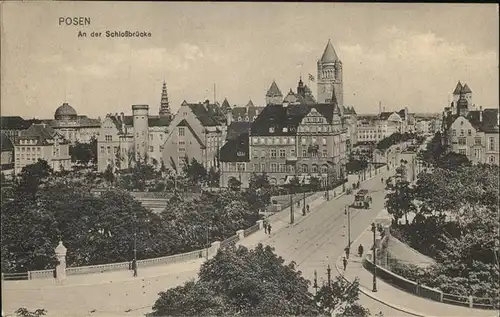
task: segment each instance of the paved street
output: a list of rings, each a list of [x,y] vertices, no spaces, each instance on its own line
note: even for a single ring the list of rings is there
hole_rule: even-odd
[[[10,312],[20,307],[37,308],[46,308],[49,312],[49,316],[68,316],[70,311],[72,316],[87,316],[94,310],[98,313],[112,316],[116,313],[135,315],[149,311],[159,292],[167,288],[174,287],[196,276],[199,267],[203,260],[186,263],[144,269],[140,270],[140,279],[135,279],[130,276],[130,272],[126,271],[75,277],[65,286],[50,286],[48,281],[9,283],[4,291],[5,311]],[[295,260],[306,277],[312,280],[314,269],[318,270],[319,284],[325,277],[327,263],[334,267],[334,259],[342,252],[346,243],[344,206],[351,203],[353,196],[344,196],[334,199],[331,191],[331,202],[325,202],[324,197],[309,203],[313,211],[304,218],[296,208],[296,223],[289,227],[289,210],[272,216],[273,233],[270,238],[261,231],[245,239],[241,244],[252,247],[260,241],[276,247],[276,251],[287,260]],[[365,210],[353,210],[351,236],[357,237],[377,213],[375,209]],[[399,316],[404,315],[362,295],[361,302],[373,311],[382,311],[387,316]],[[382,204],[383,195],[379,175],[376,179],[370,180],[361,187],[373,191],[374,203]],[[323,196],[321,192],[307,200]],[[101,298],[110,298],[106,302]]]

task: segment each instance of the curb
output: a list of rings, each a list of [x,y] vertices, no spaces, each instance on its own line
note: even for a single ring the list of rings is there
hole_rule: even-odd
[[[375,296],[368,290],[361,286],[360,285],[359,290],[359,291],[370,298],[382,304],[397,310],[414,316],[421,317],[432,317],[421,313],[416,312],[410,309],[408,309],[401,307],[401,306],[386,302]],[[338,265],[340,260],[343,255],[341,254],[337,259],[335,262],[335,267],[337,271],[342,278],[349,283],[351,283],[344,275]],[[356,244],[356,243],[359,239],[363,233],[355,239],[352,243],[352,244]],[[370,226],[365,229],[365,231],[371,228],[371,226]]]

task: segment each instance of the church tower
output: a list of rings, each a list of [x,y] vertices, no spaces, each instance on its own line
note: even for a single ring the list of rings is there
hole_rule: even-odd
[[[165,80],[163,83],[161,99],[159,114],[160,117],[167,117],[171,118],[172,116],[172,114],[170,110],[168,96],[166,84]]]
[[[343,105],[343,92],[342,69],[342,63],[338,57],[330,40],[329,39],[321,59],[317,63],[317,73],[318,103],[328,103],[332,102],[331,94],[335,91],[336,100],[341,108]]]
[[[266,104],[275,104],[273,105],[281,104],[283,100],[283,96],[275,81],[273,81],[267,93],[266,94]]]

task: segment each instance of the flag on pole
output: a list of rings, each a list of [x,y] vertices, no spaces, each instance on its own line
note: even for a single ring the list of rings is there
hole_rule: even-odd
[[[315,77],[311,74],[309,74],[309,81],[315,82]]]

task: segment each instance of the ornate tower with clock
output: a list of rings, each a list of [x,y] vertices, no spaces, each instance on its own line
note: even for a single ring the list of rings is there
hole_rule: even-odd
[[[329,39],[321,59],[317,63],[317,75],[318,103],[328,103],[332,102],[332,95],[334,91],[338,102],[339,106],[343,106],[343,93],[342,70],[342,63],[338,57],[330,40]]]

